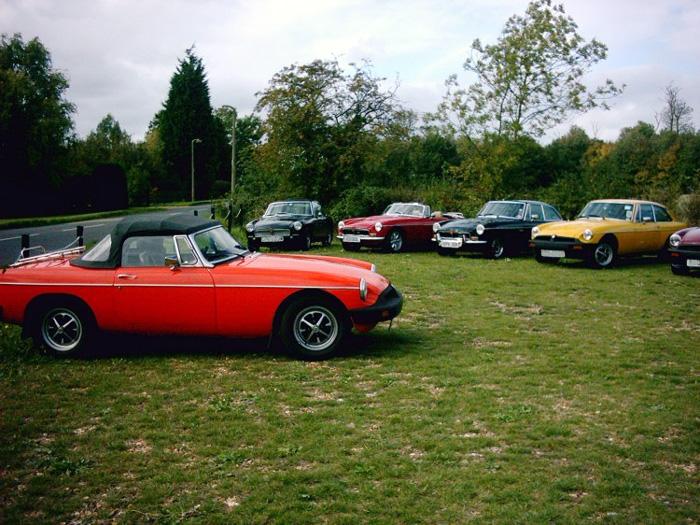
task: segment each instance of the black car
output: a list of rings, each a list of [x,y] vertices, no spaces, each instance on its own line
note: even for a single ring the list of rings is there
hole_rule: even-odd
[[[319,242],[326,246],[331,245],[333,234],[333,223],[331,219],[323,214],[320,204],[316,201],[304,200],[290,200],[270,203],[261,218],[248,223],[246,227],[249,250],[257,250],[260,246],[294,248],[308,250],[313,242]]]
[[[538,201],[516,200],[514,201],[488,201],[474,218],[456,220],[434,225],[436,249],[440,255],[449,255],[461,251],[480,252],[496,260],[506,255],[527,252],[532,228],[541,223],[563,220],[560,214],[552,205]]]

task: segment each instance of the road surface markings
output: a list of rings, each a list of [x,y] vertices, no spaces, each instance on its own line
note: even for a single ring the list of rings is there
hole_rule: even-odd
[[[17,236],[13,237],[0,239],[0,242],[4,241],[15,240],[21,239],[21,236]],[[38,233],[33,233],[28,235],[31,237],[33,237],[39,235]]]
[[[106,225],[103,223],[98,223],[100,224],[90,225],[84,226],[84,229],[87,229],[101,227]],[[62,229],[61,231],[63,232],[76,231],[76,227],[71,227],[73,228]]]

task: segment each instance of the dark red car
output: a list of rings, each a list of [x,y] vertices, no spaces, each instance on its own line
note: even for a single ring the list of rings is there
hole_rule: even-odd
[[[338,223],[338,238],[342,243],[344,249],[350,251],[356,251],[363,247],[385,249],[392,252],[399,252],[409,247],[430,247],[433,234],[433,225],[462,216],[456,213],[443,214],[439,212],[431,213],[431,207],[421,203],[393,203],[387,207],[381,215],[359,218],[347,219]]]
[[[693,271],[700,271],[700,227],[693,227],[680,230],[669,237],[669,251],[672,272],[677,275],[686,275]]]

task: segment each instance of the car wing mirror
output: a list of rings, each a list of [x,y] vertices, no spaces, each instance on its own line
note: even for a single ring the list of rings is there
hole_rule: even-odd
[[[531,219],[534,220],[539,220],[540,218],[541,217],[537,214],[531,214]]]
[[[179,268],[181,266],[177,257],[170,256],[166,256],[164,260],[165,266],[169,267],[171,270],[175,270]]]

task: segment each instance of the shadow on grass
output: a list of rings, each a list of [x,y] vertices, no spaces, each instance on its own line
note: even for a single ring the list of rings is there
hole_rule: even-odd
[[[163,356],[242,356],[253,359],[263,359],[278,358],[295,360],[296,358],[283,350],[269,345],[267,338],[257,339],[238,339],[214,337],[153,336],[114,334],[102,334],[94,349],[83,359],[140,358]],[[341,358],[398,356],[414,352],[421,346],[421,338],[394,330],[381,329],[367,334],[349,334],[343,346],[335,358]]]

